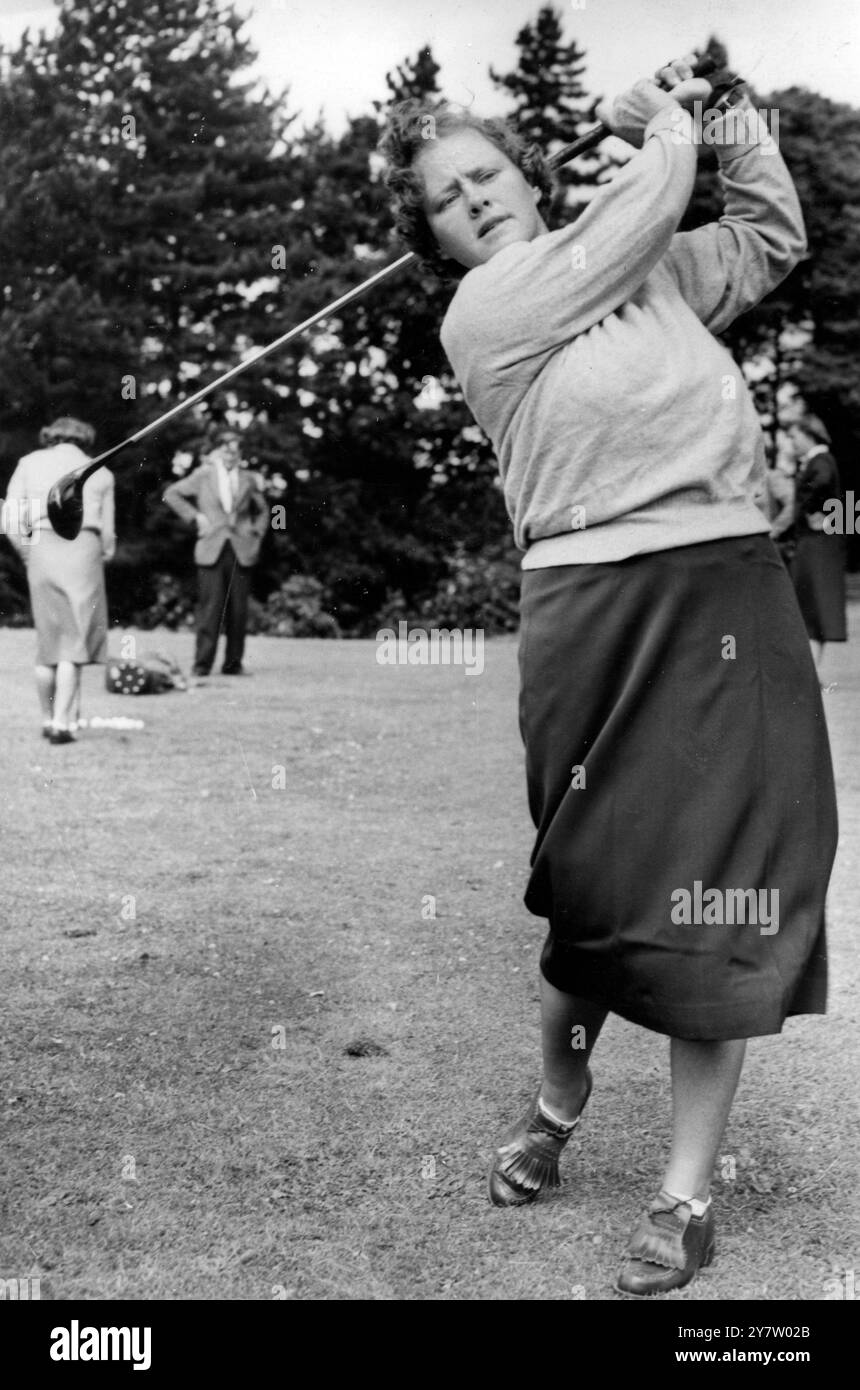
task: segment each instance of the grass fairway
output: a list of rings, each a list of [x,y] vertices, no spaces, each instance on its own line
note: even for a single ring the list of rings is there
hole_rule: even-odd
[[[41,1275],[43,1299],[607,1299],[627,1233],[658,1181],[670,1124],[666,1040],[611,1018],[595,1055],[595,1090],[581,1136],[563,1162],[564,1187],[525,1211],[497,1211],[485,1201],[485,1167],[498,1135],[525,1105],[539,1077],[537,962],[545,927],[521,905],[531,840],[516,714],[516,642],[489,641],[481,677],[453,668],[381,668],[372,642],[249,641],[253,679],[213,678],[207,688],[137,700],[106,695],[100,668],[86,671],[84,715],[128,714],[146,720],[143,732],[85,731],[76,746],[55,748],[40,740],[31,672],[33,632],[2,631],[3,962],[2,1071],[3,1170],[0,1278]],[[827,1018],[790,1020],[782,1037],[753,1041],[726,1139],[716,1190],[717,1262],[675,1300],[825,1298],[831,1279],[857,1263],[855,1151],[858,999],[856,892],[860,838],[860,670],[858,608],[851,609],[854,644],[827,652],[838,689],[826,695],[840,795],[842,842],[830,896],[831,1012]],[[142,634],[139,649],[164,648],[189,667],[188,635]]]

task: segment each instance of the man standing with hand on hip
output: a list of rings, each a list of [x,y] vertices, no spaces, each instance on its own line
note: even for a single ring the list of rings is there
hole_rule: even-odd
[[[194,556],[198,569],[198,604],[194,675],[208,677],[212,668],[221,631],[226,632],[226,648],[222,674],[243,675],[242,664],[251,573],[257,560],[267,523],[267,509],[258,476],[242,467],[239,434],[227,427],[217,430],[212,447],[193,472],[167,488],[163,499],[182,519],[197,526],[198,536]]]

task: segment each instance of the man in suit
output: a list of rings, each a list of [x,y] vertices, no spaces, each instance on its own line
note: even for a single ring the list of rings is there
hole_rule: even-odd
[[[208,676],[213,666],[220,631],[226,631],[226,648],[222,673],[241,676],[251,576],[268,522],[268,512],[258,476],[242,468],[240,438],[235,431],[224,427],[215,434],[214,445],[191,474],[168,487],[163,500],[185,521],[196,524],[198,537],[193,556],[198,567],[199,591],[194,675]]]

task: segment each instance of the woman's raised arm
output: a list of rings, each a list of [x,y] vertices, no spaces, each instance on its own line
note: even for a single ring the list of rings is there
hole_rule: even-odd
[[[654,87],[661,104],[646,127],[643,148],[596,194],[578,220],[563,229],[510,245],[466,277],[451,306],[441,338],[456,371],[477,355],[486,371],[503,374],[521,365],[533,372],[535,358],[555,350],[629,301],[666,252],[691,194],[697,164],[691,120],[678,104]]]
[[[714,144],[720,164],[720,179],[724,192],[725,210],[721,218],[691,232],[677,234],[672,240],[665,262],[678,283],[682,295],[707,328],[716,334],[724,330],[742,313],[756,304],[784,279],[805,252],[806,240],[802,212],[791,176],[763,120],[748,102],[731,108],[724,119],[724,127],[714,126]]]

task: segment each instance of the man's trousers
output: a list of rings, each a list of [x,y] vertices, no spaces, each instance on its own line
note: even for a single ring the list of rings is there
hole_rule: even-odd
[[[215,564],[207,566],[198,566],[198,588],[197,629],[194,674],[208,675],[215,659],[218,639],[222,631],[227,635],[223,669],[226,674],[240,670],[243,655],[252,566],[239,566],[233,546],[226,541]]]

